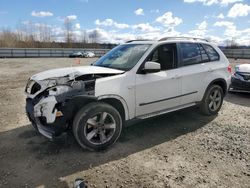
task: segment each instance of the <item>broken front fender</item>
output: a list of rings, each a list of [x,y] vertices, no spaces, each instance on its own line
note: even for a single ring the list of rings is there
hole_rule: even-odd
[[[76,112],[89,101],[96,101],[97,99],[96,97],[87,95],[76,95],[66,94],[67,93],[57,96],[49,96],[45,98],[42,98],[38,103],[34,105],[34,117],[45,117],[46,121],[47,124],[51,124],[55,122],[56,118],[59,117],[63,116],[64,118],[67,122],[72,120]]]

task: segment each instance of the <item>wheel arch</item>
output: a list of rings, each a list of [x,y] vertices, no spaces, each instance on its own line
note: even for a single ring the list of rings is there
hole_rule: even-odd
[[[227,83],[225,79],[221,78],[217,78],[217,79],[212,80],[205,89],[205,93],[204,91],[201,101],[197,102],[197,104],[199,104],[203,101],[206,94],[209,88],[213,85],[217,85],[221,86],[221,87],[223,91],[224,97],[227,93]]]
[[[98,101],[104,102],[114,107],[119,112],[121,116],[123,121],[129,120],[129,113],[127,104],[123,98],[119,96],[115,95],[106,95],[104,96],[100,96],[98,97]]]
[[[211,81],[206,90],[206,92],[208,88],[212,85],[218,85],[222,88],[224,96],[225,96],[227,92],[227,87],[228,89],[226,80],[222,78],[217,78],[219,79],[216,79],[212,81]]]
[[[202,101],[201,100],[198,104],[202,113],[205,115],[213,115],[217,114],[220,109],[222,105],[223,99],[227,92],[227,84],[225,80],[221,78],[213,80],[209,83],[203,96]],[[220,102],[220,106],[216,109],[212,110],[210,109],[209,104],[211,101],[209,102],[208,98],[209,98],[210,93],[214,87],[213,86],[221,87],[222,93],[223,91],[221,98],[222,98]]]

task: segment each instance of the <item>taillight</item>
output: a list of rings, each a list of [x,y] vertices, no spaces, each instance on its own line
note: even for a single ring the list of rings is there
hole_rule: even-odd
[[[232,74],[232,67],[229,65],[227,69],[230,74]]]

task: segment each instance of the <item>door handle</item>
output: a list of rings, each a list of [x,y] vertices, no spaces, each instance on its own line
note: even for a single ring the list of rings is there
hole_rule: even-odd
[[[208,72],[213,72],[214,71],[211,67],[210,69],[209,67]]]
[[[130,85],[126,88],[130,89],[134,89],[135,87],[135,85]]]
[[[179,75],[174,75],[176,76],[172,77],[172,79],[179,79],[183,77]]]

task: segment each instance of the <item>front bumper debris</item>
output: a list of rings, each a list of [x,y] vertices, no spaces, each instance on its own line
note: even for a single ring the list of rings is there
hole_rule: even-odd
[[[34,116],[37,117],[41,117],[41,116],[46,118],[46,122],[49,123],[53,123],[55,121],[56,117],[57,109],[56,110],[55,106],[57,103],[55,96],[48,96],[50,97],[42,98],[34,107]]]
[[[40,133],[44,136],[52,140],[66,130],[68,125],[67,124],[66,118],[64,116],[60,117],[56,117],[56,110],[55,105],[51,105],[50,102],[48,106],[45,102],[48,100],[42,100],[36,104],[33,102],[35,101],[27,97],[26,102],[26,112],[29,119],[33,125],[35,127],[36,127],[39,132]],[[53,113],[49,114],[50,110]],[[55,101],[52,99],[48,99],[53,101]]]

